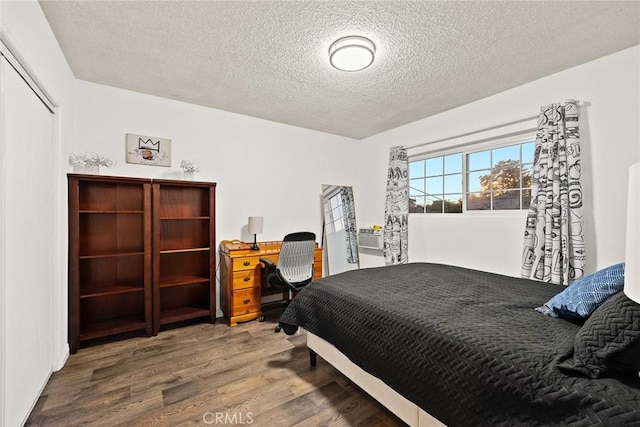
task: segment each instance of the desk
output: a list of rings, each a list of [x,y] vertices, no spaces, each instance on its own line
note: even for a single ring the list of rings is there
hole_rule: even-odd
[[[226,240],[219,243],[220,264],[220,295],[221,309],[230,327],[238,323],[255,319],[261,315],[262,309],[262,298],[271,295],[282,294],[282,300],[286,299],[287,293],[282,291],[262,286],[262,272],[263,264],[259,262],[261,258],[268,258],[276,264],[280,250],[281,241],[258,242],[259,250],[251,250],[249,244],[243,242]],[[322,249],[316,244],[314,259],[314,279],[322,278]]]

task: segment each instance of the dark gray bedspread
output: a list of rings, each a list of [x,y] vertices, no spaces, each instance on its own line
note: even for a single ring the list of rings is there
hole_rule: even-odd
[[[293,333],[298,325],[330,342],[355,363],[449,426],[544,425],[640,425],[640,384],[637,378],[625,380],[606,378],[596,380],[564,375],[556,365],[570,356],[578,326],[564,320],[544,316],[533,310],[562,289],[554,285],[439,264],[416,263],[352,271],[324,278],[307,286],[293,300],[279,321],[286,332]]]

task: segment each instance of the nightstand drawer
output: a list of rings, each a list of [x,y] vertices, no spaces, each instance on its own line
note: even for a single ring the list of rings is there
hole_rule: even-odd
[[[248,288],[252,288],[260,285],[260,276],[262,271],[261,267],[257,269],[240,271],[235,272],[233,276],[233,282],[232,286],[233,290],[236,290]]]
[[[260,287],[252,288],[239,290],[233,292],[233,316],[239,316],[245,314],[260,312]]]
[[[233,271],[249,270],[257,268],[260,264],[260,256],[252,256],[248,257],[234,258],[233,261]]]

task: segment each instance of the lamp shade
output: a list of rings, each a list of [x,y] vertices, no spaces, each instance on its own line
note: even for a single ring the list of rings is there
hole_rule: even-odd
[[[624,293],[631,299],[640,303],[640,162],[630,167],[629,172],[628,197],[625,258],[625,274]]]
[[[248,220],[248,230],[249,234],[261,234],[263,231],[263,217],[249,217]]]

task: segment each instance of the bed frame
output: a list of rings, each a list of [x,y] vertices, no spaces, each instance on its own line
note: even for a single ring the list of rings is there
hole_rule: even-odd
[[[320,355],[325,360],[398,417],[410,426],[415,427],[446,427],[444,424],[398,393],[378,378],[368,373],[355,364],[329,342],[307,331],[307,346],[310,350],[310,362],[313,367],[316,363],[316,355]]]

